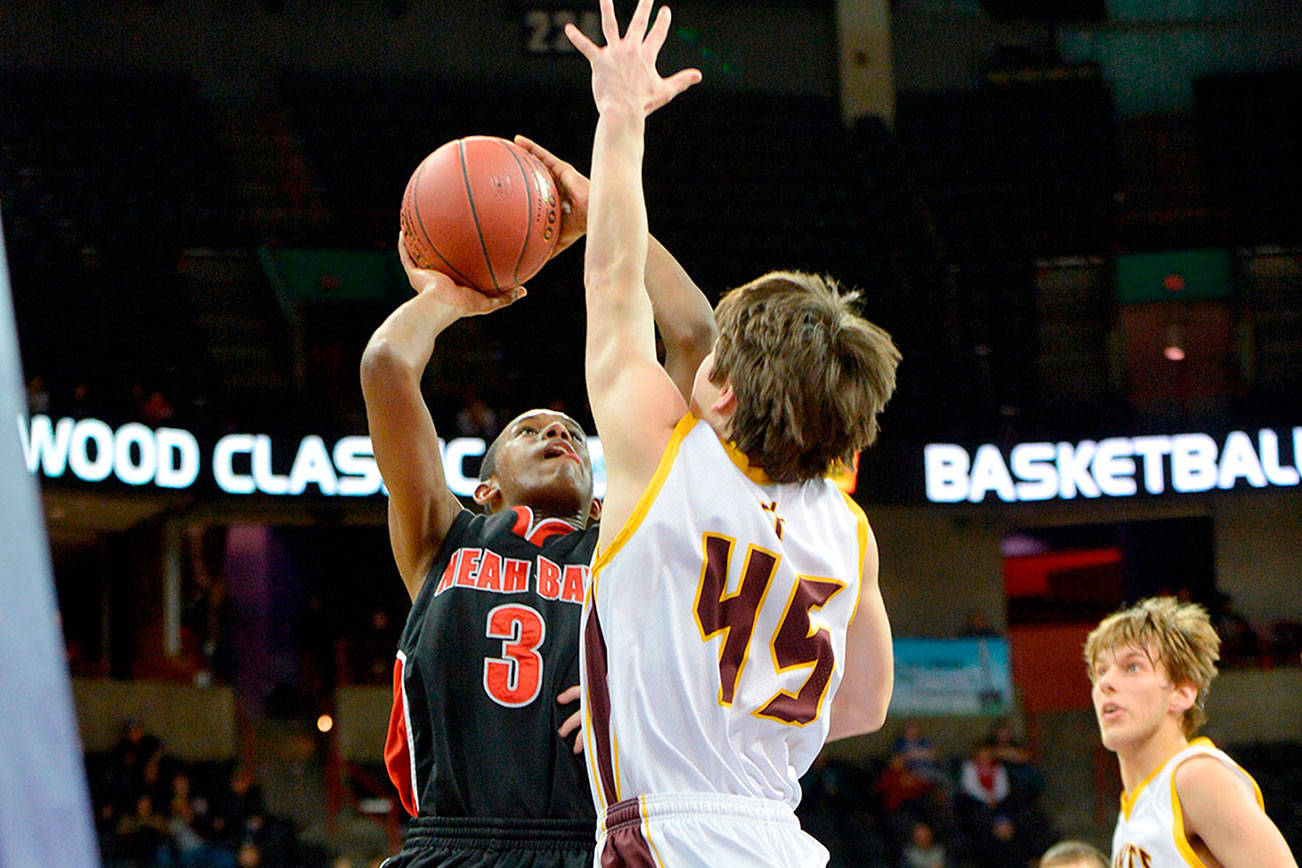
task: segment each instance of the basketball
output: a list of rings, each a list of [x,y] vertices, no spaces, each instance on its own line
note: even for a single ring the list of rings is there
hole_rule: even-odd
[[[400,218],[408,252],[416,266],[439,271],[488,295],[497,295],[524,283],[539,271],[553,253],[559,234],[560,208],[556,184],[548,169],[532,155],[508,140],[489,136],[472,136],[448,142],[427,156],[412,173],[404,194]]]

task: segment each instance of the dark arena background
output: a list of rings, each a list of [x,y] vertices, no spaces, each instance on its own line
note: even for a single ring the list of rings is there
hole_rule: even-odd
[[[1205,731],[1257,777],[1270,813],[1296,852],[1302,850],[1302,218],[1302,8],[1287,0],[679,0],[661,70],[700,66],[705,82],[650,118],[645,173],[651,228],[711,296],[773,267],[825,272],[862,291],[866,315],[891,332],[905,356],[880,443],[861,457],[855,489],[880,541],[882,587],[897,643],[897,696],[881,733],[831,745],[805,779],[801,818],[842,866],[893,866],[924,824],[958,866],[991,864],[992,839],[1023,866],[1060,837],[1108,845],[1120,788],[1115,759],[1099,745],[1080,648],[1089,627],[1121,604],[1163,591],[1207,605],[1225,643]],[[408,604],[387,545],[384,499],[369,451],[357,367],[368,335],[408,293],[394,248],[402,190],[413,167],[438,144],[463,135],[524,133],[584,169],[596,121],[585,64],[561,35],[566,20],[596,31],[596,0],[17,0],[0,4],[0,196],[29,412],[19,425],[28,468],[41,484],[64,645],[103,865],[369,866],[396,850],[405,817],[382,768],[393,656]],[[575,248],[545,267],[519,306],[448,330],[424,384],[461,495],[496,427],[529,405],[562,407],[591,428],[582,379],[582,252]],[[960,780],[964,761],[987,736],[996,737],[1014,789],[995,820],[970,807]],[[925,775],[900,771],[907,725],[934,750]],[[188,848],[196,861],[172,863],[155,854]]]

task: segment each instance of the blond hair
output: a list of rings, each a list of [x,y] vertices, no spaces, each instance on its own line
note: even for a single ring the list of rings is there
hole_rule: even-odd
[[[1109,868],[1108,859],[1100,850],[1087,842],[1076,840],[1068,840],[1056,844],[1042,855],[1037,868]]]
[[[1171,597],[1153,597],[1106,617],[1088,636],[1084,648],[1084,655],[1092,681],[1099,657],[1104,653],[1133,646],[1144,650],[1152,661],[1161,661],[1174,684],[1192,684],[1197,690],[1196,702],[1183,714],[1182,725],[1185,736],[1190,738],[1206,721],[1204,706],[1211,682],[1217,674],[1220,640],[1211,624],[1207,611],[1197,603],[1182,603]]]
[[[893,393],[900,354],[885,331],[856,315],[853,306],[858,294],[842,294],[833,280],[796,272],[772,272],[726,294],[715,311],[719,330],[711,379],[716,385],[728,380],[738,401],[728,434],[745,455],[777,482],[803,481],[827,475],[840,463],[851,464],[857,452],[875,441],[878,431],[877,417]]]

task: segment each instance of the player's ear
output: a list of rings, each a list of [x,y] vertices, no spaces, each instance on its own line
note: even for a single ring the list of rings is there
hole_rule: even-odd
[[[598,498],[594,497],[590,504],[588,519],[589,526],[599,521],[602,510],[602,500]]]
[[[736,409],[736,396],[730,381],[725,381],[724,385],[711,409],[720,416],[726,418],[730,418]]]
[[[1169,705],[1170,710],[1181,715],[1196,703],[1198,695],[1198,688],[1191,682],[1184,682],[1176,685],[1172,694]]]
[[[472,495],[474,502],[484,508],[489,515],[495,511],[501,498],[501,492],[495,478],[491,477],[487,480],[481,481],[476,487]]]

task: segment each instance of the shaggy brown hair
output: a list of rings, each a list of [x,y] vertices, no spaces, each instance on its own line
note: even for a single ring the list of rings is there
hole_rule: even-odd
[[[772,272],[726,294],[714,312],[719,331],[710,381],[718,385],[729,381],[737,399],[728,434],[751,461],[777,482],[803,481],[828,475],[839,461],[850,465],[858,451],[874,442],[878,432],[877,416],[892,395],[900,354],[885,331],[856,315],[852,306],[858,294],[841,294],[832,280],[796,272]]]
[[[1131,607],[1117,612],[1104,619],[1087,637],[1083,653],[1093,682],[1096,665],[1101,654],[1129,647],[1141,648],[1154,662],[1161,660],[1174,684],[1192,684],[1197,690],[1197,699],[1183,716],[1182,727],[1186,737],[1192,737],[1206,720],[1204,706],[1211,682],[1217,674],[1220,641],[1204,608],[1196,603],[1181,603],[1172,597],[1156,597],[1143,600]]]

